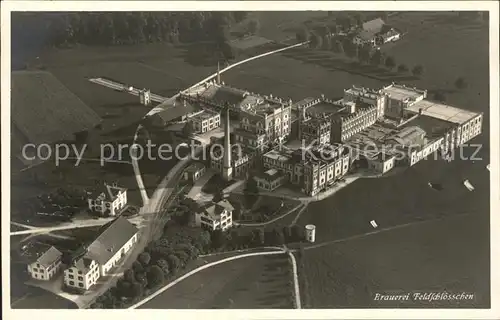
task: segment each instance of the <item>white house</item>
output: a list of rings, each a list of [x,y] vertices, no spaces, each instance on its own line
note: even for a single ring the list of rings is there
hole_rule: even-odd
[[[98,236],[86,249],[83,255],[78,258],[65,273],[64,281],[67,286],[76,288],[86,290],[93,286],[101,276],[109,274],[110,270],[118,264],[125,256],[130,249],[137,243],[138,237],[138,230],[136,226],[129,222],[126,218],[118,217],[118,218],[103,226]]]
[[[88,205],[90,210],[99,213],[104,216],[116,216],[127,204],[127,189],[119,187],[115,184],[111,185],[105,184],[105,187],[103,191],[91,192],[88,198]]]
[[[100,276],[99,271],[99,267],[98,263],[94,260],[87,257],[83,256],[73,263],[72,266],[64,271],[64,282],[67,286],[79,289],[83,291],[87,290],[91,287],[96,284]]]
[[[28,272],[32,278],[39,280],[50,280],[60,269],[62,264],[61,260],[62,258],[62,254],[59,250],[52,246],[43,249],[43,253],[36,258],[36,260],[29,264],[28,264],[27,268]]]
[[[206,228],[210,230],[215,230],[219,229],[225,231],[232,226],[232,213],[234,208],[228,200],[224,199],[216,203],[203,207],[197,212],[195,214],[195,222],[196,226],[202,227]]]

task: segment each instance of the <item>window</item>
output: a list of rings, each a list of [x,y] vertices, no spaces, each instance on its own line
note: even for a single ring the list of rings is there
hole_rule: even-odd
[[[70,286],[71,285],[74,285],[74,281],[69,281]]]
[[[38,268],[33,268],[34,273],[35,272],[38,272]]]
[[[70,274],[69,277],[70,279],[74,279],[74,276]]]
[[[84,286],[84,284],[83,283],[79,283],[79,287],[83,288]]]
[[[83,277],[82,276],[78,276],[78,280],[83,281]]]

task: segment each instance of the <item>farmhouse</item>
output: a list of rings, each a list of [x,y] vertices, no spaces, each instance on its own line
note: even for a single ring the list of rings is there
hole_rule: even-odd
[[[138,240],[138,228],[121,216],[102,227],[96,239],[87,246],[83,247],[83,254],[74,259],[69,268],[64,272],[64,283],[69,287],[83,290],[87,290],[95,284],[99,278],[108,274],[111,269],[117,265]]]
[[[33,279],[42,280],[46,281],[52,279],[55,274],[60,270],[62,262],[61,263],[62,254],[59,250],[52,246],[46,246],[43,250],[41,254],[37,256],[35,260],[28,264],[27,268],[28,272]]]
[[[400,39],[401,33],[397,30],[385,24],[384,20],[377,18],[363,23],[361,30],[353,39],[353,43],[359,45],[363,45],[367,44],[375,46],[390,42],[396,41]]]
[[[210,230],[220,230],[225,231],[232,226],[232,213],[234,209],[232,205],[228,200],[224,199],[216,203],[211,204],[201,208],[198,212],[195,213],[195,224],[200,227],[206,228]]]
[[[115,216],[126,206],[127,202],[127,189],[119,187],[115,184],[111,185],[105,184],[104,190],[100,190],[89,193],[87,201],[88,201],[89,211],[97,212],[103,216]]]

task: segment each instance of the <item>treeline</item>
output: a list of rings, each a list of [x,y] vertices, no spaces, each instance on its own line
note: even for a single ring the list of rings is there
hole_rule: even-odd
[[[28,22],[31,28],[45,28],[48,33],[48,44],[52,46],[60,46],[76,44],[95,45],[114,45],[162,42],[174,43],[185,42],[214,41],[220,43],[226,42],[228,35],[228,30],[231,25],[243,21],[247,16],[247,12],[98,12],[75,12],[71,13],[50,13],[34,15],[26,14],[17,16],[12,21],[20,27]]]

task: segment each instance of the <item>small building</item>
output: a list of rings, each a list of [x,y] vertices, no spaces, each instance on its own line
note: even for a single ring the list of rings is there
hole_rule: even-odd
[[[87,290],[97,283],[97,281],[100,277],[99,270],[99,266],[96,261],[85,256],[83,256],[74,262],[71,267],[65,270],[64,275],[64,281],[65,285],[71,288],[75,288],[79,290],[83,291]]]
[[[192,121],[193,127],[195,133],[202,133],[202,134],[220,127],[220,113],[212,110],[204,109],[187,115],[189,121]]]
[[[196,162],[187,167],[183,173],[183,179],[186,180],[193,182],[197,181],[205,173],[206,169],[205,165],[200,162]]]
[[[267,191],[272,191],[278,188],[285,182],[286,176],[280,172],[276,169],[270,169],[265,172],[260,174],[253,178],[256,180],[257,184],[258,187],[263,189]]]
[[[127,188],[118,187],[116,183],[112,185],[105,184],[104,190],[100,191],[95,191],[90,193],[88,198],[88,202],[89,210],[100,213],[103,216],[116,216],[127,204]]]
[[[315,225],[310,224],[305,226],[305,233],[306,241],[311,242],[309,243],[314,243],[315,241],[315,237],[316,229]]]
[[[204,207],[200,208],[198,212],[195,213],[195,222],[196,226],[209,229],[210,230],[220,230],[225,231],[232,226],[232,213],[234,208],[228,200],[224,199],[216,203],[213,203]]]
[[[84,249],[84,253],[72,262],[70,267],[65,271],[64,282],[68,287],[84,290],[87,290],[95,284],[99,278],[108,274],[113,267],[120,263],[130,249],[137,243],[138,237],[138,230],[136,226],[129,222],[126,218],[118,217],[102,227],[97,238]]]
[[[27,268],[28,272],[33,279],[42,280],[46,281],[52,279],[55,274],[60,270],[62,264],[61,260],[62,258],[62,254],[59,250],[52,246],[48,246],[43,249],[41,254],[32,262],[28,264]]]
[[[394,168],[395,164],[395,156],[383,152],[379,152],[373,155],[367,155],[368,168],[375,172],[376,173],[380,174],[384,174]]]

